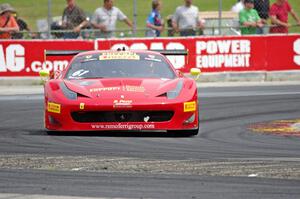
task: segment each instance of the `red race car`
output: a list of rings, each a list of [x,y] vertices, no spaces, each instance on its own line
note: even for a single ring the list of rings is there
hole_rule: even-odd
[[[48,78],[44,86],[45,92],[45,127],[51,131],[129,131],[133,130],[144,131],[163,131],[175,133],[179,133],[182,135],[196,135],[199,129],[197,88],[195,80],[185,77],[178,71],[176,71],[165,55],[184,55],[183,51],[163,51],[159,52],[149,51],[127,51],[123,50],[111,51],[99,51],[77,52],[49,51],[47,56],[70,55],[75,55],[67,67],[52,78]],[[192,75],[199,75],[201,70],[193,68],[191,71]],[[49,71],[41,70],[40,75],[44,77],[49,75]]]

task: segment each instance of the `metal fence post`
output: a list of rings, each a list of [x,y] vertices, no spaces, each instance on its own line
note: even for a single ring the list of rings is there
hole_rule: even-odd
[[[133,17],[133,36],[135,37],[136,36],[137,26],[137,0],[134,0],[134,5],[133,12],[134,10]]]
[[[52,0],[48,0],[48,20],[47,18],[48,24],[48,38],[52,37],[51,36],[51,31],[52,17]]]
[[[222,35],[222,0],[219,0],[219,17],[218,15],[219,19],[218,24],[219,35]]]

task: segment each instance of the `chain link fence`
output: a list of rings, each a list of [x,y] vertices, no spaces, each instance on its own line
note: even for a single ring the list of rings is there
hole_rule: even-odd
[[[150,30],[146,26],[146,22],[152,10],[152,0],[114,0],[114,5],[120,9],[128,18],[134,24],[132,29],[127,24],[122,21],[118,21],[115,30],[108,30],[113,34],[100,34],[106,31],[96,28],[92,25],[94,13],[96,9],[103,6],[103,0],[76,0],[76,5],[83,10],[87,23],[83,23],[81,17],[75,15],[70,11],[72,16],[74,15],[71,28],[66,28],[65,24],[69,23],[67,19],[63,17],[63,12],[67,5],[67,1],[61,0],[40,0],[36,1],[32,0],[0,0],[0,4],[5,3],[10,3],[17,11],[17,17],[21,31],[12,36],[17,39],[47,39],[52,38],[56,39],[67,38],[66,35],[74,35],[70,38],[75,38],[92,39],[102,37],[144,37],[147,30]],[[241,29],[246,27],[241,26],[238,12],[242,9],[243,4],[235,0],[216,0],[212,1],[202,0],[193,0],[193,4],[199,8],[199,17],[205,28],[192,28],[196,35],[241,35]],[[162,4],[161,13],[164,29],[159,36],[181,36],[174,29],[172,22],[172,16],[174,16],[176,8],[184,4],[185,0],[161,0]],[[259,15],[263,20],[263,27],[260,31],[261,34],[268,34],[271,27],[273,26],[268,16],[269,10],[269,5],[271,5],[277,0],[255,0],[254,5]],[[299,33],[300,29],[291,15],[288,22],[292,25],[288,28],[290,33]],[[288,0],[297,15],[300,16],[300,7],[299,0]],[[121,19],[122,17],[108,14],[109,20],[113,20],[113,18],[117,18]],[[74,32],[75,28],[80,26],[80,32]]]

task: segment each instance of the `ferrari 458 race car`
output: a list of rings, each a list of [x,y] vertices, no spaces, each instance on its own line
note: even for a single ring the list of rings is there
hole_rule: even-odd
[[[197,91],[195,80],[183,76],[180,72],[176,71],[170,62],[164,55],[179,55],[180,53],[163,51],[162,53],[151,51],[110,51],[91,51],[78,53],[74,53],[74,56],[67,67],[52,78],[48,78],[44,85],[45,93],[45,127],[51,131],[129,131],[133,130],[142,131],[156,131],[177,132],[183,135],[196,135],[199,129]],[[49,72],[43,70],[39,72],[41,76],[49,76]],[[200,69],[192,69],[193,75],[199,75]],[[51,55],[60,55],[59,51],[53,51]],[[65,56],[68,52],[62,54]]]

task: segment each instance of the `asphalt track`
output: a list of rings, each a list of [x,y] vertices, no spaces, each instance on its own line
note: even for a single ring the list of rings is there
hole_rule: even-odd
[[[275,86],[200,88],[199,93],[201,129],[198,136],[192,137],[171,136],[163,133],[100,133],[60,134],[48,135],[43,129],[43,104],[41,95],[0,96],[0,198],[33,198],[34,194],[39,194],[37,198],[52,196],[67,196],[107,198],[248,198],[300,198],[300,177],[292,173],[299,173],[300,159],[300,137],[272,135],[252,132],[247,127],[252,124],[268,121],[300,118],[300,85],[293,86]],[[101,164],[108,165],[101,168]]]

